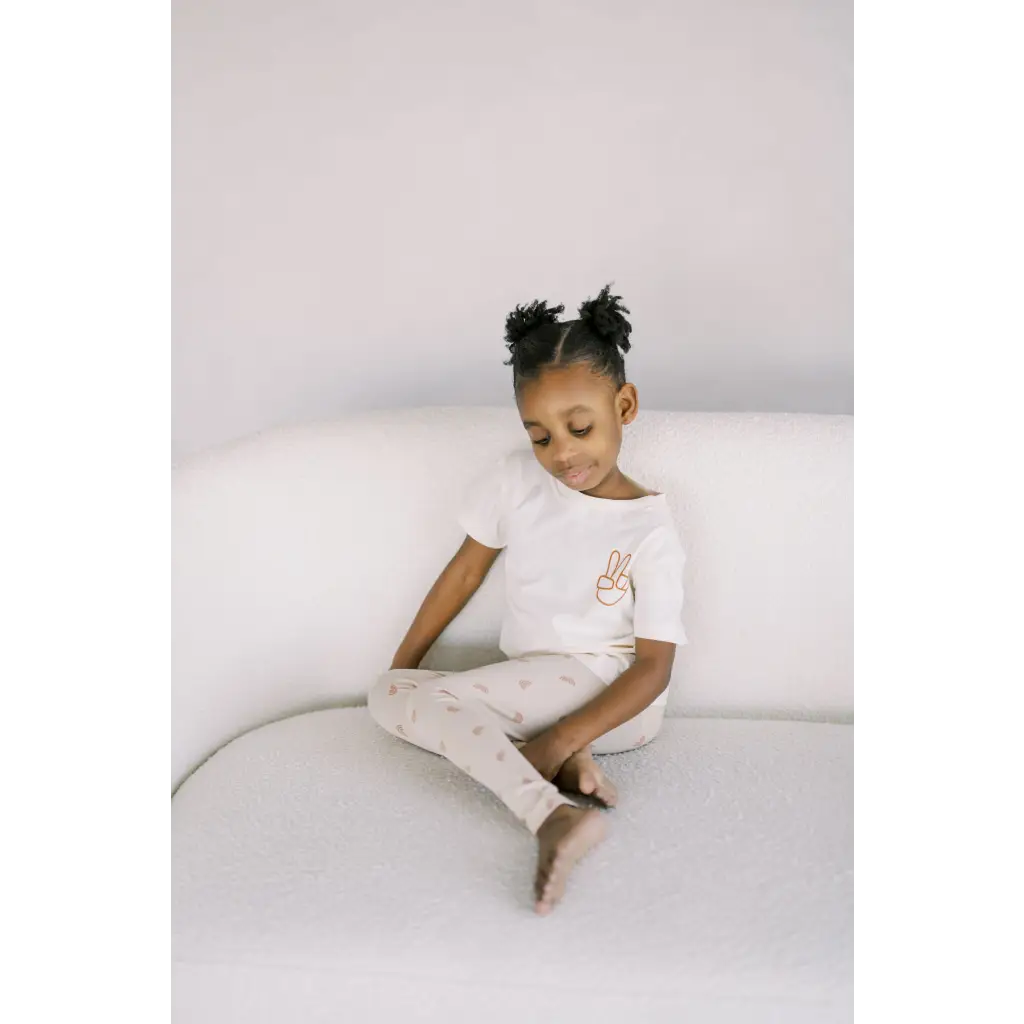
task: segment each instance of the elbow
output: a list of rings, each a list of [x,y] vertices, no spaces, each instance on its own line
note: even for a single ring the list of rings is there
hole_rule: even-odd
[[[486,573],[472,566],[464,566],[459,568],[455,576],[454,582],[459,591],[467,601],[480,587],[486,578]]]
[[[653,699],[662,694],[669,686],[671,679],[674,660],[674,644],[670,652],[658,651],[656,656],[638,657],[636,663],[648,681]]]
[[[657,663],[649,663],[642,665],[635,665],[642,671],[644,680],[652,700],[659,696],[668,688],[671,677],[671,666]]]

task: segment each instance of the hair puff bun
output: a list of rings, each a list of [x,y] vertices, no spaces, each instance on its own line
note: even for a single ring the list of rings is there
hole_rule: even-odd
[[[631,311],[621,304],[621,296],[610,295],[610,284],[603,287],[596,298],[586,300],[579,306],[579,319],[585,323],[594,334],[609,344],[617,346],[624,352],[628,352],[631,346],[629,339],[632,327],[623,314],[627,314]]]
[[[505,326],[505,341],[510,350],[526,337],[543,325],[558,323],[558,317],[564,310],[564,305],[549,307],[546,302],[541,300],[532,302],[524,306],[518,306],[507,316]]]

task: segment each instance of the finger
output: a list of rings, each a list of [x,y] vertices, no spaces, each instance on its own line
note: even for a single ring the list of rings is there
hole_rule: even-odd
[[[627,554],[625,558],[621,563],[619,567],[619,577],[623,577],[626,572],[632,556],[631,554]]]
[[[607,575],[611,577],[619,562],[620,554],[618,550],[613,550],[610,555],[607,570]]]

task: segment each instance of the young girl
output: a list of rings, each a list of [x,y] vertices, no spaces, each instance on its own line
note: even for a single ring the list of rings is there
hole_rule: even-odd
[[[506,456],[471,489],[459,519],[467,538],[430,590],[386,673],[371,690],[368,701],[372,717],[393,735],[443,756],[492,791],[539,840],[535,890],[537,913],[549,913],[563,893],[570,868],[605,835],[602,811],[578,807],[562,792],[585,794],[611,808],[617,793],[591,755],[629,750],[653,740],[662,722],[676,646],[687,642],[681,621],[684,555],[665,499],[626,477],[617,465],[623,430],[638,415],[637,389],[626,381],[622,354],[630,349],[628,311],[606,285],[597,298],[583,303],[575,321],[558,322],[564,307],[537,302],[515,309],[505,321],[517,408],[534,449]],[[510,660],[460,674],[417,669],[431,645],[477,590],[501,551],[506,550],[506,606],[499,647]]]

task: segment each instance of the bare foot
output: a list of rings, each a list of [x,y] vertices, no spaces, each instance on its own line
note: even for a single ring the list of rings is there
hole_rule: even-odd
[[[586,810],[562,804],[552,812],[538,830],[539,853],[535,885],[536,911],[542,915],[548,914],[563,895],[569,873],[579,860],[605,837],[605,824],[602,812],[595,809]]]
[[[562,791],[591,796],[609,808],[616,806],[618,796],[616,787],[604,774],[594,759],[589,746],[570,757],[561,767],[553,782]]]

